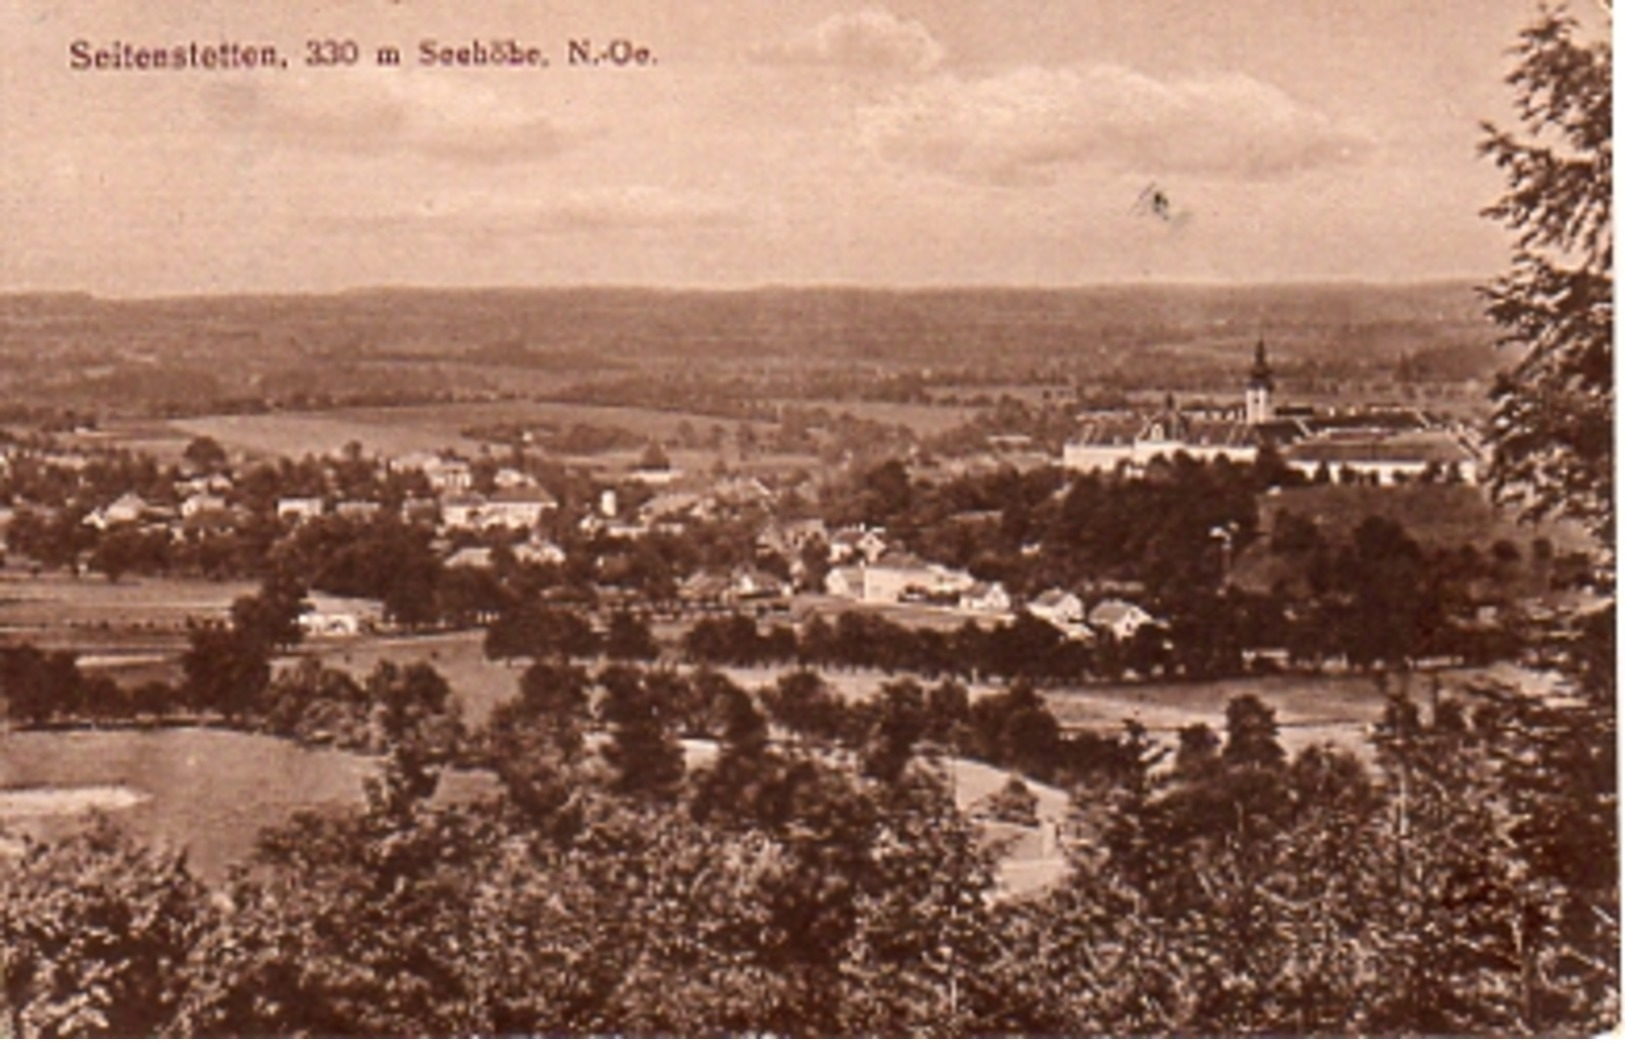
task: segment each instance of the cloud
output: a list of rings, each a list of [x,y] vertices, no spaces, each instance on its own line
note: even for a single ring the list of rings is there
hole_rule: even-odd
[[[750,52],[752,58],[764,64],[829,67],[856,73],[917,73],[929,71],[940,65],[945,50],[921,22],[901,20],[885,9],[871,8],[856,12],[833,15],[812,29],[778,43],[760,45]]]
[[[506,192],[441,193],[416,203],[367,212],[352,210],[338,217],[338,223],[366,231],[393,231],[464,234],[538,235],[625,230],[693,229],[734,226],[744,223],[747,215],[737,204],[714,196],[647,185],[629,185],[573,190],[542,198]],[[323,218],[322,224],[332,224],[332,218]]]
[[[1180,173],[1261,180],[1359,159],[1374,145],[1370,136],[1297,101],[1272,85],[1238,74],[1203,79],[1159,80],[1114,64],[1063,68],[1023,68],[973,81],[943,74],[903,89],[860,114],[867,143],[887,160],[973,182],[1012,185],[1049,182],[1061,167],[1092,165],[1152,175]]]
[[[370,154],[407,153],[450,161],[484,165],[530,161],[553,157],[588,136],[583,132],[527,110],[488,90],[444,78],[392,75],[357,75],[341,81],[279,80],[273,88],[245,82],[214,84],[205,98],[209,113],[218,126],[261,135],[286,146],[318,151]]]

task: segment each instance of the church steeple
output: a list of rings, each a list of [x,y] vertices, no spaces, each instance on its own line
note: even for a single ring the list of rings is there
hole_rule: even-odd
[[[1273,420],[1273,407],[1271,396],[1274,389],[1273,373],[1269,365],[1264,341],[1260,338],[1256,346],[1254,363],[1250,372],[1245,394],[1245,419],[1248,424],[1259,424]]]

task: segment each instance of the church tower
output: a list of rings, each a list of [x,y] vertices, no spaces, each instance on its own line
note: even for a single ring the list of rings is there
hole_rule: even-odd
[[[1273,374],[1268,362],[1264,343],[1261,338],[1256,345],[1254,363],[1249,376],[1245,394],[1245,422],[1254,425],[1269,422],[1274,418],[1271,396],[1274,388]]]

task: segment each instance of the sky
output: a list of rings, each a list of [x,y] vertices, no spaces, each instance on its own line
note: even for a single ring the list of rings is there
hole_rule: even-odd
[[[728,0],[708,2],[493,0],[285,0],[281,3],[15,0],[0,9],[0,291],[83,290],[106,296],[331,291],[363,286],[758,285],[1065,286],[1110,282],[1246,282],[1482,278],[1505,266],[1507,236],[1478,212],[1498,195],[1499,173],[1475,154],[1482,120],[1511,121],[1507,51],[1537,0],[889,0]],[[69,44],[158,46],[225,41],[275,44],[290,64],[282,70],[90,72],[69,69]],[[415,63],[423,41],[520,40],[549,56],[547,69],[446,69]],[[570,67],[568,40],[628,40],[650,51],[650,65]],[[355,40],[363,57],[353,68],[304,67],[304,40]],[[371,55],[385,43],[405,52],[400,68],[377,68]]]

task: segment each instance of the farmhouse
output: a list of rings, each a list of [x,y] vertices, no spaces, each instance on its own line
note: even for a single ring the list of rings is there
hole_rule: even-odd
[[[443,529],[474,529],[479,527],[481,516],[486,504],[485,498],[479,494],[469,493],[447,496],[441,502],[441,520]]]
[[[564,563],[567,557],[565,551],[553,542],[544,540],[533,540],[514,546],[513,551],[515,560],[522,564],[545,565],[558,565]]]
[[[964,611],[977,613],[1000,614],[1008,612],[1012,605],[1011,597],[1001,583],[994,582],[977,582],[959,594],[959,607]]]
[[[496,489],[501,490],[530,488],[535,487],[537,483],[530,475],[511,467],[501,467],[494,473],[493,482]]]
[[[857,560],[875,562],[886,552],[888,545],[882,528],[859,525],[839,529],[828,538],[830,562],[842,563]]]
[[[889,551],[871,563],[832,569],[825,579],[825,591],[831,595],[876,604],[891,604],[909,600],[957,603],[959,595],[974,586],[975,582],[968,574],[926,561],[914,555],[899,551]]]
[[[142,497],[131,492],[122,495],[106,506],[92,511],[85,516],[83,524],[104,530],[114,525],[129,524],[142,520],[153,512],[152,506]]]
[[[298,616],[298,623],[308,637],[341,637],[354,636],[376,629],[382,618],[381,603],[370,599],[338,597],[313,593],[308,599],[309,607]]]
[[[1030,600],[1026,606],[1029,613],[1036,618],[1057,626],[1080,623],[1085,619],[1084,604],[1076,594],[1056,588],[1050,588]]]
[[[1156,622],[1155,618],[1138,605],[1118,599],[1108,599],[1099,603],[1088,613],[1087,622],[1096,631],[1110,636],[1120,641],[1130,640],[1142,627]]]
[[[492,568],[493,558],[491,548],[478,546],[468,546],[457,549],[442,562],[447,569],[460,568],[479,569],[483,570]]]
[[[533,528],[540,523],[545,513],[558,508],[558,501],[548,493],[538,488],[512,488],[496,491],[486,502],[480,514],[481,524],[486,527],[505,527],[523,529]]]
[[[471,488],[473,483],[472,469],[466,462],[459,460],[448,460],[437,457],[424,467],[424,473],[432,488],[440,492],[460,492]]]
[[[296,524],[319,518],[324,514],[325,508],[322,498],[318,496],[279,497],[276,504],[276,514],[279,520]]]
[[[790,589],[787,583],[759,569],[742,568],[729,572],[710,570],[702,571],[687,578],[680,586],[679,595],[687,603],[697,605],[722,606],[789,598]]]
[[[335,514],[344,519],[360,521],[370,520],[378,515],[382,508],[378,502],[369,500],[344,500],[335,505]]]
[[[826,576],[824,583],[825,590],[830,596],[850,600],[862,600],[864,586],[864,569],[860,566],[842,566],[831,569]]]
[[[770,521],[758,537],[758,547],[764,550],[778,553],[786,557],[794,557],[800,554],[805,547],[816,541],[828,542],[828,530],[822,519],[812,518],[780,523]]]
[[[204,491],[194,493],[183,500],[180,506],[180,514],[183,519],[190,519],[200,514],[222,512],[227,508],[227,500],[222,496]]]

